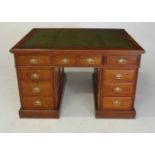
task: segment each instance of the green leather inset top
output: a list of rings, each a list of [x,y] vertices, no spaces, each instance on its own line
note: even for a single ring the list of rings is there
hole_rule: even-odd
[[[127,35],[124,30],[118,29],[36,29],[28,39],[24,41],[20,46],[19,44],[19,48],[32,48],[51,49],[130,49],[135,48],[135,44],[127,37]]]

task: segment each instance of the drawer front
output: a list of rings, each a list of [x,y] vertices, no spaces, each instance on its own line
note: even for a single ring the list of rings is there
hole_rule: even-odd
[[[134,92],[134,84],[132,83],[115,83],[105,82],[103,88],[103,96],[108,96],[106,97],[115,96],[132,96]]]
[[[36,69],[27,69],[23,68],[19,70],[20,75],[20,79],[23,80],[25,80],[38,81],[43,80],[52,80],[53,74],[53,69],[38,69],[40,70]]]
[[[25,82],[21,82],[21,90],[23,95],[26,96],[49,96],[53,95],[53,91],[52,84],[51,82],[41,82],[37,83]]]
[[[51,57],[49,56],[16,56],[16,63],[17,65],[28,66],[36,66],[39,65],[37,66],[42,65],[50,65],[51,63]]]
[[[136,56],[107,56],[107,64],[112,65],[134,65],[138,64],[138,57]]]
[[[75,65],[76,61],[76,58],[73,56],[55,56],[53,59],[54,64],[59,65],[65,65],[63,66],[71,65]]]
[[[108,81],[119,82],[125,82],[134,81],[136,76],[136,70],[104,70],[104,74],[103,72],[104,76],[104,80]]]
[[[77,60],[77,64],[80,65],[87,65],[85,66],[94,65],[100,65],[102,62],[102,57],[88,56],[79,56]]]
[[[104,110],[128,110],[132,109],[132,102],[133,102],[132,98],[128,97],[106,97],[102,98],[101,108]]]
[[[26,109],[39,109],[37,110],[41,109],[39,110],[44,109],[44,110],[47,109],[54,109],[54,105],[53,98],[51,97],[46,98],[48,97],[24,97],[22,103],[22,107]]]

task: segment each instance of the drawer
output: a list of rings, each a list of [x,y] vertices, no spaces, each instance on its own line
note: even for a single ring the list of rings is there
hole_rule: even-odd
[[[76,58],[73,56],[64,56],[60,55],[62,56],[57,56],[53,57],[53,60],[54,64],[59,65],[65,65],[63,66],[68,65],[75,65],[76,63]]]
[[[103,96],[108,96],[106,97],[115,96],[113,97],[118,96],[132,96],[134,92],[134,84],[132,83],[116,83],[104,82],[104,85],[102,89],[104,90],[102,90],[103,92]]]
[[[139,64],[139,60],[138,62],[139,58],[138,60],[139,57],[135,56],[107,56],[107,64],[112,65],[134,65]]]
[[[92,65],[90,66],[94,65],[98,65],[102,64],[102,57],[88,56],[79,56],[77,60],[77,64],[80,65],[85,65],[87,66]]]
[[[40,110],[38,109],[43,110],[50,109],[54,109],[54,102],[52,97],[24,97],[22,101],[22,107],[26,109],[35,109]]]
[[[136,77],[136,70],[104,70],[103,76],[104,80],[108,81],[121,82],[125,82],[134,81]]]
[[[101,106],[102,110],[131,110],[132,108],[132,103],[133,101],[131,97],[106,97],[102,98],[102,101]]]
[[[48,80],[52,80],[53,74],[53,69],[34,69],[36,68],[32,69],[22,68],[23,69],[19,69],[19,73],[21,81],[22,80],[28,80],[35,81]]]
[[[36,66],[39,65],[37,66],[42,65],[50,65],[51,61],[51,57],[49,56],[37,56],[33,55],[35,56],[31,55],[33,56],[16,56],[16,63],[17,65],[28,66]]]
[[[23,95],[26,96],[51,96],[53,94],[53,90],[52,83],[50,82],[37,82],[39,83],[35,82],[37,83],[31,82],[21,82],[21,90]]]

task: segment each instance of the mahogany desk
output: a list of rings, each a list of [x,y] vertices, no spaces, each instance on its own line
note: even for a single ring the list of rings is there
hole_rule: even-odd
[[[134,118],[136,113],[134,107],[134,103],[138,71],[140,64],[141,54],[145,52],[142,47],[136,43],[126,31],[122,29],[34,29],[29,33],[10,50],[14,54],[18,80],[21,104],[21,108],[19,112],[21,118],[59,118],[60,103],[62,99],[63,90],[65,74],[64,73],[64,67],[93,67],[94,69],[93,79],[95,99],[96,115],[97,118]]]

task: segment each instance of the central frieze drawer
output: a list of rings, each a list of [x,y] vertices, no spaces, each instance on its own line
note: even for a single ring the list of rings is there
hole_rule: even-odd
[[[89,65],[87,66],[92,65],[98,65],[102,64],[102,57],[98,56],[99,57],[95,56],[81,56],[77,58],[77,64],[82,65]]]
[[[52,58],[53,62],[53,64],[60,65],[65,65],[63,66],[67,65],[65,66],[70,65],[74,65],[72,66],[76,65],[80,65],[79,66],[83,65],[90,66],[97,65],[101,65],[102,63],[102,56],[64,56],[60,55],[62,56],[56,56]]]
[[[53,95],[53,91],[52,82],[41,82],[37,83],[36,81],[36,83],[32,82],[34,83],[30,82],[21,82],[21,90],[23,95],[26,96],[49,96]]]
[[[59,55],[61,56],[56,56],[51,59],[53,59],[53,63],[57,65],[75,65],[76,63],[76,57],[72,56],[65,56]]]

